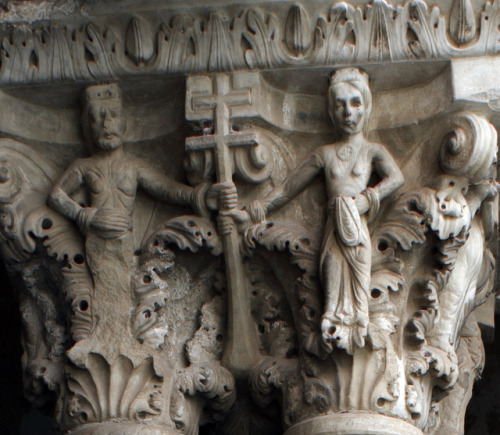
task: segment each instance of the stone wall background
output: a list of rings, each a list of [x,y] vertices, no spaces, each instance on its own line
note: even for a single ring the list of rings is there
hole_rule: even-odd
[[[495,435],[500,434],[500,372],[498,369],[500,366],[500,334],[497,329],[493,343],[485,343],[486,359],[485,369],[484,369],[481,380],[474,385],[474,393],[468,408],[465,421],[465,431],[466,435]],[[496,326],[500,324],[500,315],[496,314],[495,321]]]

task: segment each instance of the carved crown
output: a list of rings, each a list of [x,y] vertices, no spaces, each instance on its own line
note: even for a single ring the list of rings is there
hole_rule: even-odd
[[[369,83],[369,77],[367,73],[357,68],[347,67],[349,68],[342,68],[335,71],[331,74],[330,79],[330,86],[342,82],[359,81],[363,82],[364,85],[368,87]]]
[[[121,93],[120,89],[116,83],[109,84],[104,84],[92,85],[87,88],[85,92],[85,103],[87,104],[93,101],[102,100],[112,100],[121,101]]]

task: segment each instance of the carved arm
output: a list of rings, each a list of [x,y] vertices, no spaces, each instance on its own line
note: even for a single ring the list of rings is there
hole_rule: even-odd
[[[207,216],[208,212],[205,199],[205,194],[208,188],[205,184],[200,185],[194,188],[179,182],[169,177],[163,173],[148,165],[143,165],[139,166],[138,177],[138,182],[144,191],[156,199],[173,204],[186,205],[190,205],[200,216]]]
[[[381,145],[377,144],[374,150],[373,161],[375,172],[383,179],[374,188],[380,200],[384,199],[404,184],[404,178],[398,166],[388,151]]]
[[[101,231],[105,232],[105,237],[117,237],[122,233],[128,231],[130,227],[130,220],[128,216],[119,211],[106,209],[100,210],[94,207],[83,207],[70,197],[84,184],[83,165],[81,160],[77,160],[63,175],[59,181],[54,187],[48,198],[48,205],[69,219],[75,221],[83,234],[87,234],[91,226]]]
[[[48,205],[66,217],[71,220],[76,221],[79,214],[83,208],[77,202],[72,199],[70,195],[74,194],[84,183],[82,174],[79,168],[78,160],[66,171],[50,193],[48,199]]]
[[[323,165],[321,157],[316,152],[311,154],[308,158],[288,174],[282,184],[273,190],[263,199],[259,201],[255,201],[251,204],[247,206],[247,210],[254,222],[264,220],[265,216],[271,212],[285,205],[305,189],[323,169]]]

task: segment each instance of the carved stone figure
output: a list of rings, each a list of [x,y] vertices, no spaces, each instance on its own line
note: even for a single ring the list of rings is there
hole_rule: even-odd
[[[138,430],[135,424],[170,415],[160,433],[174,433],[176,428],[191,433],[196,433],[202,409],[191,403],[200,400],[197,395],[206,396],[220,415],[233,403],[234,395],[232,375],[217,363],[217,349],[184,353],[185,341],[189,340],[194,350],[203,345],[211,348],[218,334],[210,337],[195,333],[197,315],[190,286],[195,286],[200,305],[206,302],[211,290],[211,279],[201,284],[175,261],[175,255],[163,240],[161,249],[146,242],[141,256],[134,247],[132,219],[138,187],[156,199],[179,205],[190,205],[200,214],[208,215],[205,203],[206,183],[194,188],[175,181],[144,160],[133,156],[123,148],[124,122],[120,90],[116,84],[91,86],[85,91],[84,128],[89,128],[91,156],[76,160],[64,173],[49,195],[49,204],[67,218],[76,222],[85,239],[85,257],[77,258],[77,263],[86,266],[91,275],[93,288],[86,291],[87,298],[79,300],[77,310],[91,314],[91,328],[84,337],[74,336],[76,343],[68,351],[69,362],[67,366],[69,395],[59,397],[68,413],[63,412],[60,423],[65,430],[79,424],[107,422],[106,431],[123,430],[133,433]],[[200,217],[192,216],[177,221],[173,234],[196,224],[208,225],[208,233],[216,231]],[[184,330],[179,330],[179,318],[171,310],[188,302],[193,306],[184,308]],[[88,391],[106,389],[107,384],[110,389],[99,398]],[[174,237],[178,247],[185,248],[182,242]],[[115,425],[115,419],[121,420],[121,426]]]
[[[80,229],[87,237],[95,235],[102,239],[128,239],[127,235],[132,230],[131,219],[137,189],[140,187],[155,198],[174,203],[191,205],[199,210],[204,210],[204,200],[195,189],[177,182],[157,170],[145,161],[130,155],[123,149],[123,137],[125,126],[122,111],[122,100],[118,86],[114,84],[108,85],[95,85],[87,88],[85,95],[84,126],[90,129],[90,148],[93,152],[93,156],[77,160],[63,175],[53,190],[49,198],[50,204],[66,217],[78,223]],[[86,208],[70,197],[84,186],[90,195],[90,205]],[[128,257],[124,252],[118,256]]]
[[[330,353],[334,346],[345,349],[350,355],[358,348],[364,347],[368,324],[368,303],[371,272],[371,244],[366,222],[377,215],[381,200],[391,194],[403,184],[403,177],[397,165],[383,145],[368,141],[365,136],[372,107],[372,98],[369,87],[367,74],[355,68],[339,69],[332,74],[328,91],[328,113],[340,140],[320,148],[288,175],[282,184],[263,199],[252,203],[247,208],[247,212],[255,222],[264,220],[269,213],[289,202],[319,175],[324,175],[328,202],[328,217],[324,229],[319,271],[325,298],[325,307],[321,325],[323,342]],[[380,180],[377,184],[369,185],[373,170]],[[247,217],[243,213],[234,215],[241,220]]]
[[[84,130],[89,129],[89,145],[92,155],[75,161],[65,172],[53,189],[49,197],[49,204],[70,220],[75,221],[85,237],[85,258],[93,279],[93,303],[89,300],[80,302],[84,311],[89,311],[100,318],[99,327],[102,332],[107,328],[103,325],[116,318],[123,317],[114,327],[127,326],[126,307],[122,315],[111,314],[118,300],[132,302],[133,293],[131,283],[134,252],[132,233],[132,217],[137,189],[141,188],[156,199],[176,204],[189,204],[202,213],[204,209],[204,185],[197,189],[175,181],[154,168],[151,164],[126,152],[123,147],[123,138],[125,127],[120,89],[116,84],[90,86],[85,93],[83,118]],[[83,189],[89,200],[89,204],[79,203],[73,196]],[[113,352],[117,351],[118,346],[112,346]]]

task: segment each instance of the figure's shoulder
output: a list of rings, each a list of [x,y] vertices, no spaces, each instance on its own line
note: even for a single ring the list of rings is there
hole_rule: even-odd
[[[319,147],[311,154],[318,156],[321,160],[327,159],[335,155],[336,151],[337,148],[335,143],[331,143],[333,144],[326,144]]]
[[[325,154],[334,153],[338,147],[338,143],[336,142],[331,143],[325,144],[316,149],[319,151],[320,151]]]
[[[91,157],[82,157],[73,161],[70,165],[67,170],[67,172],[78,172],[82,173],[86,171],[87,168],[91,167],[93,162]]]
[[[376,142],[366,141],[366,149],[370,151],[374,156],[383,156],[389,154],[389,152],[386,146],[380,143]]]
[[[154,164],[147,160],[141,157],[137,156],[133,154],[127,154],[126,163],[128,170],[144,173],[145,171],[154,172],[155,168]]]

